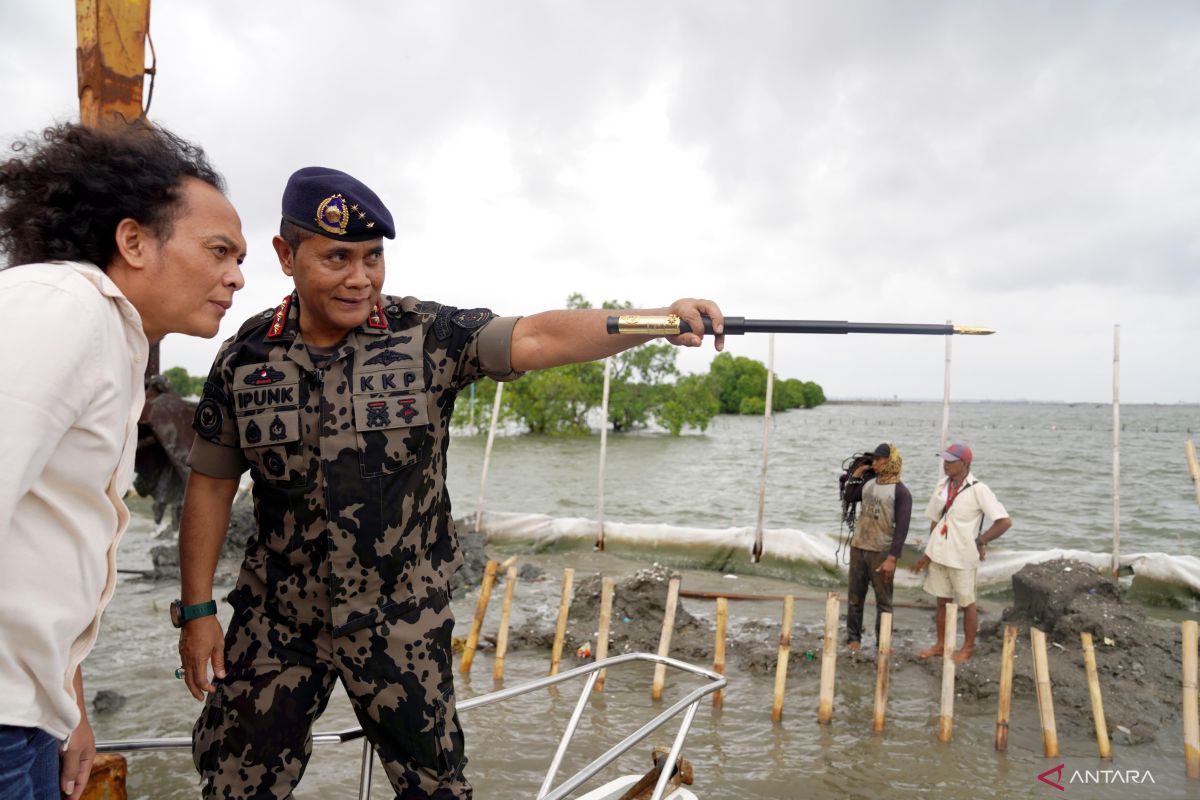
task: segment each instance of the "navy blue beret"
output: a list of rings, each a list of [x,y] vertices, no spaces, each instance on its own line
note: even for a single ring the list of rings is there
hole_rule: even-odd
[[[390,239],[396,237],[392,215],[377,195],[363,183],[344,172],[324,167],[305,167],[292,174],[287,183],[282,198],[282,219],[304,229],[330,238],[348,241],[362,241],[382,237]]]

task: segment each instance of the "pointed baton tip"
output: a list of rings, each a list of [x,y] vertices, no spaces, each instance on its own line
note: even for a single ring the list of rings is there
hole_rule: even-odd
[[[994,329],[980,327],[964,326],[955,326],[953,333],[961,335],[990,335],[995,333]]]

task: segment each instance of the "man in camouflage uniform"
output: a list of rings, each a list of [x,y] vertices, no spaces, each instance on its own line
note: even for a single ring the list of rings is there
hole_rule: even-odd
[[[284,193],[282,233],[273,241],[283,269],[297,289],[277,307],[252,318],[221,347],[195,416],[196,440],[180,535],[182,586],[180,648],[187,687],[206,704],[194,731],[194,756],[206,798],[290,798],[311,753],[311,730],[339,678],[400,799],[469,798],[462,731],[455,711],[450,642],[453,627],[448,581],[461,562],[445,480],[449,425],[457,392],[484,376],[510,381],[527,370],[604,357],[650,338],[608,336],[604,311],[554,311],[518,319],[381,294],[384,272],[382,239],[395,236],[391,216],[374,192],[351,176],[332,170],[310,167],[293,174]],[[213,575],[241,474],[251,470],[258,531],[248,545],[238,584],[228,598],[235,614],[224,636],[211,603]],[[680,300],[669,309],[701,331],[701,312],[721,324],[720,310],[709,301]],[[695,346],[701,337],[688,333],[670,341]]]

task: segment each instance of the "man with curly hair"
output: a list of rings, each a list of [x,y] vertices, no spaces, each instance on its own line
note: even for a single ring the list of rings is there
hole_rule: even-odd
[[[223,182],[199,148],[164,130],[139,123],[111,133],[63,123],[13,145],[11,158],[0,163],[0,247],[7,265],[0,271],[0,339],[6,346],[4,380],[0,387],[0,419],[4,419],[5,469],[0,470],[0,764],[0,798],[78,798],[84,790],[96,748],[83,703],[81,664],[91,649],[116,582],[115,550],[130,517],[122,498],[131,483],[149,346],[173,331],[211,338],[243,281],[240,265],[246,251],[239,217],[223,193]]]
[[[876,602],[875,633],[878,642],[882,614],[892,612],[894,574],[908,533],[912,509],[912,492],[900,481],[902,464],[900,452],[894,444],[882,443],[875,450],[870,468],[874,476],[866,478],[866,463],[855,469],[845,488],[845,499],[850,502],[862,501],[862,506],[851,542],[847,618],[847,646],[853,651],[860,651],[865,598],[869,587],[873,588]]]

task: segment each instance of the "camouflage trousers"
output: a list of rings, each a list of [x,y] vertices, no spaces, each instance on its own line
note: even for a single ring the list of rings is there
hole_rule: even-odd
[[[311,755],[313,724],[325,709],[338,678],[345,687],[360,724],[374,747],[399,800],[470,800],[473,791],[463,776],[464,740],[454,701],[450,643],[453,619],[448,603],[426,608],[335,639],[324,625],[286,624],[266,617],[258,604],[235,603],[235,613],[225,639],[227,678],[215,683],[193,732],[193,757],[202,779],[203,798],[290,799]]]

